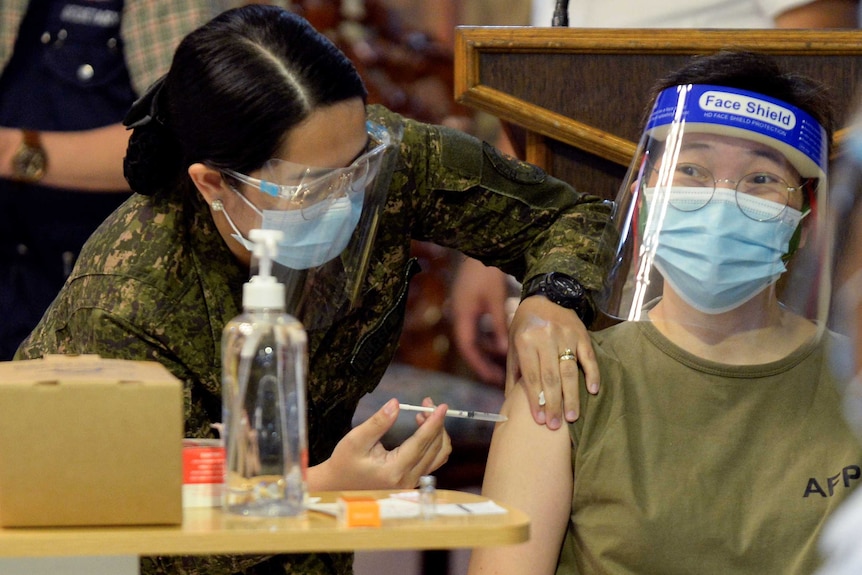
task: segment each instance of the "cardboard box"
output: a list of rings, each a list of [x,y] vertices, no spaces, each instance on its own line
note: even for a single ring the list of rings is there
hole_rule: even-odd
[[[182,491],[183,507],[221,507],[225,475],[225,450],[220,439],[194,439],[188,438],[183,441],[183,484]]]
[[[0,527],[42,526],[172,524],[182,523],[182,472],[183,398],[182,385],[161,363],[105,359],[92,355],[52,356],[37,360],[0,362]]]

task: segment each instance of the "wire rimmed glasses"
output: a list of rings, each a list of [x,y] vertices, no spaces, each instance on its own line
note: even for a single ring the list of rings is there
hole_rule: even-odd
[[[744,215],[755,221],[768,221],[779,217],[789,204],[792,194],[803,187],[789,185],[782,177],[770,172],[752,172],[735,181],[728,179],[716,179],[707,168],[693,163],[678,163],[675,167],[671,181],[672,191],[668,200],[671,206],[681,211],[694,211],[705,207],[713,198],[716,189],[720,183],[730,184],[726,187],[735,191],[734,197],[736,205]],[[677,188],[690,188],[683,191]]]

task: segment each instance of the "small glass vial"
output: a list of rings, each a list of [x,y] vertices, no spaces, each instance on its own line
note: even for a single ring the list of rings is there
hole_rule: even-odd
[[[420,476],[419,495],[420,515],[425,519],[432,519],[436,514],[436,478],[431,475]]]

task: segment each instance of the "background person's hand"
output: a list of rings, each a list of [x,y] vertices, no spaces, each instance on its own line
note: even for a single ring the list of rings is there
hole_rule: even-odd
[[[383,446],[380,440],[393,425],[399,414],[398,400],[392,399],[367,420],[350,431],[336,446],[331,457],[323,463],[309,470],[309,487],[313,490],[407,489],[417,487],[421,476],[430,474],[446,462],[452,449],[450,438],[444,427],[446,404],[438,405],[433,413],[417,413],[415,417],[419,426],[415,433],[394,449],[388,450]],[[421,404],[429,407],[435,404],[427,397]]]
[[[563,413],[567,422],[575,421],[579,416],[579,382],[578,365],[583,370],[588,390],[597,394],[599,386],[599,372],[588,330],[575,312],[557,305],[541,295],[534,295],[523,300],[516,311],[510,326],[510,351],[507,359],[506,390],[508,394],[517,382],[525,386],[534,418],[538,424],[547,424],[550,429],[558,429],[562,424]],[[568,349],[574,357],[570,359],[561,359]],[[544,405],[540,405],[540,392],[543,396]]]
[[[506,302],[508,294],[506,274],[497,268],[486,266],[477,260],[467,257],[459,267],[451,288],[450,301],[453,335],[459,353],[478,378],[485,383],[501,386],[505,383],[505,360],[508,349],[508,336]]]

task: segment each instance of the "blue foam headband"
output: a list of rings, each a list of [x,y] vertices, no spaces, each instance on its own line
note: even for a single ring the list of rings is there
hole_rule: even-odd
[[[775,140],[801,153],[823,172],[827,173],[828,149],[825,131],[816,119],[803,110],[780,100],[757,93],[723,86],[690,84],[665,89],[659,95],[647,124],[647,133],[652,133],[655,129],[675,123],[715,125],[741,129],[763,137]]]

